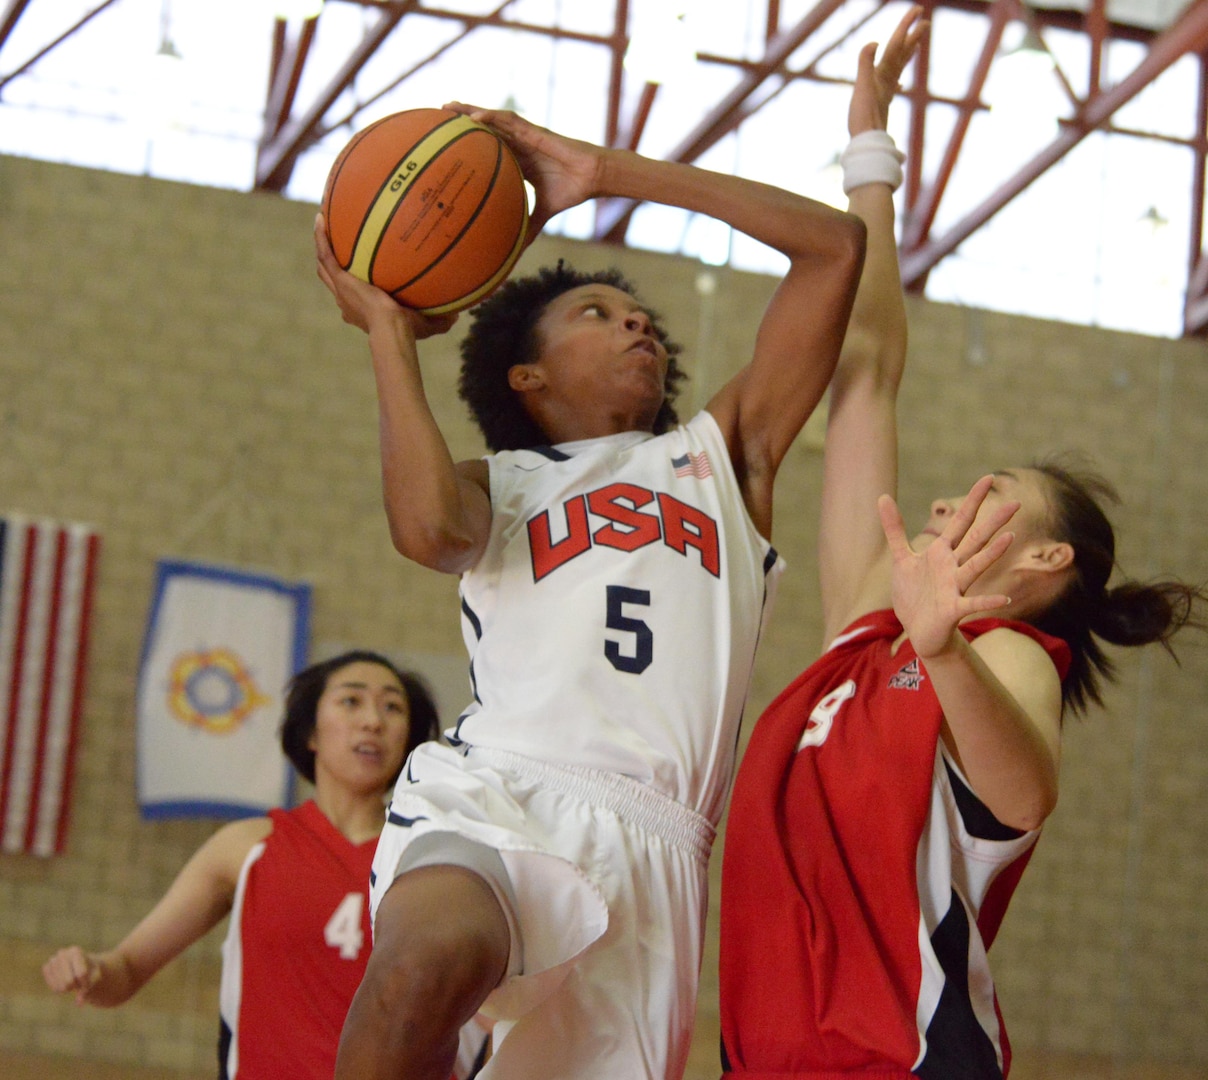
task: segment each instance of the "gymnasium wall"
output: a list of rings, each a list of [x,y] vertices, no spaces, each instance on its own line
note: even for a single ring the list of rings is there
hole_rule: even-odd
[[[59,944],[112,945],[150,908],[215,822],[140,822],[134,798],[134,684],[156,559],[203,559],[309,580],[314,586],[313,652],[359,644],[398,654],[433,675],[448,719],[465,696],[455,581],[406,563],[391,550],[379,494],[375,400],[364,336],[344,324],[314,273],[310,235],[313,206],[0,156],[0,514],[17,511],[96,524],[104,538],[68,853],[50,860],[0,855],[0,1075],[213,1077],[219,929],[117,1011],[82,1009],[45,991],[38,968]],[[1028,1076],[1208,1075],[1208,845],[1208,647],[1188,638],[1178,666],[1157,647],[1119,658],[1121,678],[1104,711],[1068,722],[1061,796],[994,952],[1004,1013]],[[911,301],[911,364],[903,391],[903,504],[916,523],[934,495],[959,493],[978,475],[1067,447],[1086,451],[1122,492],[1120,563],[1137,577],[1166,570],[1202,582],[1208,571],[1208,344],[1136,336]],[[544,238],[526,254],[521,268],[564,255],[583,268],[615,262],[641,285],[644,299],[665,313],[703,389],[684,395],[688,414],[743,360],[772,280],[712,267],[714,291],[697,289],[702,267],[676,258]],[[812,430],[792,450],[780,476],[774,540],[791,565],[758,664],[750,720],[821,646],[813,557],[820,465]],[[455,334],[426,345],[423,374],[438,420],[458,458],[479,454],[482,446],[455,396]],[[716,920],[712,920],[691,1080],[717,1077]]]

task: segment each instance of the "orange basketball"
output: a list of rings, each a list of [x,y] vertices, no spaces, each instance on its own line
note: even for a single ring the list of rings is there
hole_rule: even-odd
[[[433,315],[458,311],[483,299],[506,278],[523,249],[528,223],[527,199],[521,171],[508,146],[490,129],[462,115],[442,109],[414,109],[386,116],[357,133],[336,158],[327,179],[321,204],[330,243],[342,268],[390,293],[401,304]]]

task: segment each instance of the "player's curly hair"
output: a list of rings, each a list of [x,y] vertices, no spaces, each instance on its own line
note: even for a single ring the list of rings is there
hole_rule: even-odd
[[[635,288],[615,269],[581,273],[559,260],[555,268],[543,267],[536,274],[510,279],[474,309],[470,328],[461,342],[462,361],[458,395],[466,402],[491,451],[512,450],[545,445],[550,441],[525,409],[518,394],[508,384],[508,371],[515,365],[533,362],[538,348],[536,325],[550,301],[571,289],[588,284],[603,284],[615,287],[636,298]],[[652,431],[659,435],[679,422],[673,403],[686,374],[675,362],[681,347],[669,340],[657,314],[647,309],[654,334],[669,354],[664,399]]]
[[[400,680],[407,701],[410,727],[403,762],[420,743],[440,738],[440,727],[437,707],[429,688],[419,676],[400,668],[387,658],[371,650],[355,649],[311,665],[296,674],[289,683],[280,734],[283,751],[300,774],[311,783],[315,783],[315,753],[309,744],[316,725],[318,703],[331,677],[342,668],[357,662],[367,662],[386,668]]]

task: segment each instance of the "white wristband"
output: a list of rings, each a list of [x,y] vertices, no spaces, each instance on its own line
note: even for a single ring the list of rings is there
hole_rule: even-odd
[[[843,171],[843,187],[846,195],[856,188],[871,183],[885,183],[896,191],[903,181],[902,163],[906,156],[897,149],[893,139],[886,131],[873,129],[862,132],[852,137],[847,148],[840,154],[840,161]]]

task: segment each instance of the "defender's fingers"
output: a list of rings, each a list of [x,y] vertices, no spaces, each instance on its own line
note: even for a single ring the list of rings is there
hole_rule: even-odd
[[[1011,599],[1007,594],[992,594],[973,597],[963,598],[958,605],[958,609],[962,618],[985,613],[1010,605]]]
[[[886,45],[885,56],[889,56],[891,52],[896,53],[905,52],[909,54],[912,38],[916,43],[920,33],[920,25],[925,27],[926,23],[919,24],[919,20],[923,13],[923,8],[917,4],[905,14],[893,31]]]
[[[977,480],[958,506],[952,517],[947,522],[941,534],[955,549],[968,531],[975,519],[979,509],[994,482],[994,475],[986,475]]]
[[[971,585],[973,581],[1007,551],[1014,537],[1013,533],[1007,532],[995,537],[990,543],[959,564],[957,580],[962,593]]]
[[[895,558],[912,551],[907,538],[903,518],[896,503],[891,496],[884,494],[877,499],[877,507],[883,531],[889,547]]]
[[[1017,501],[1011,500],[988,509],[976,519],[956,548],[958,563],[963,563],[985,547],[1003,527],[1007,525],[1018,511],[1021,504]]]

